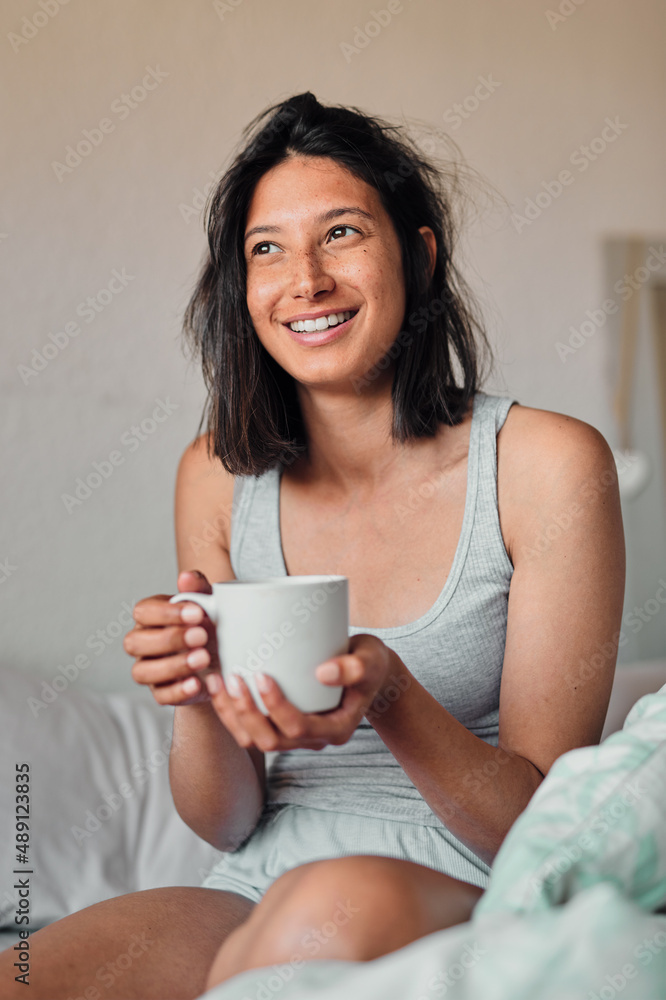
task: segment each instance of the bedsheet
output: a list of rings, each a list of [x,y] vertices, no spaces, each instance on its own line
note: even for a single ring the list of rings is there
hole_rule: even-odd
[[[513,825],[493,864],[490,884],[467,923],[431,935],[370,963],[312,960],[294,965],[273,966],[244,973],[204,993],[206,1000],[311,1000],[435,1000],[439,997],[492,1000],[628,1000],[666,1000],[666,684],[659,691],[641,698],[628,715],[623,728],[598,746],[578,748],[559,757],[526,808]]]

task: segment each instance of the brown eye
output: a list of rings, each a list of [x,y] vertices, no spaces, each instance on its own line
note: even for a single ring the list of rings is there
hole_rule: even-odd
[[[331,234],[337,231],[347,229],[357,233],[360,231],[355,228],[345,224],[346,225],[342,225],[336,226],[332,231],[331,229]]]
[[[252,256],[257,255],[268,255],[266,254],[261,254],[258,252],[260,248],[268,246],[278,246],[270,241],[265,241],[255,245],[252,250],[251,253]]]

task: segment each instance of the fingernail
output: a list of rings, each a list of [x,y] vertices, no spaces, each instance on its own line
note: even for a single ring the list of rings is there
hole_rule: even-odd
[[[340,680],[340,669],[338,663],[329,661],[319,666],[316,671],[316,676],[319,681],[324,682],[332,682]]]
[[[199,669],[207,666],[210,661],[210,657],[206,649],[202,648],[199,648],[188,654],[186,661],[189,666],[194,669]]]
[[[183,682],[182,687],[184,692],[189,694],[197,692],[199,687],[199,681],[195,678],[191,678]]]
[[[218,693],[222,688],[222,680],[219,674],[213,673],[206,675],[205,682],[209,694],[214,695]]]
[[[263,673],[256,673],[256,683],[258,690],[262,693],[267,693],[271,690],[271,685],[269,677]]]
[[[232,697],[237,698],[241,695],[241,689],[238,680],[237,675],[231,673],[225,680],[226,687],[229,693]]]
[[[181,611],[181,619],[187,623],[197,623],[201,621],[203,617],[203,609],[197,605],[192,604],[190,605],[185,605]]]
[[[188,646],[200,646],[206,643],[208,638],[206,630],[202,627],[199,626],[188,629],[184,634],[184,640]]]

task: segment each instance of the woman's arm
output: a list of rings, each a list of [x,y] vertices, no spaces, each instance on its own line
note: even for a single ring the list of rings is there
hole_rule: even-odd
[[[513,517],[503,528],[514,569],[509,593],[506,641],[500,695],[498,748],[493,747],[469,732],[418,683],[395,653],[392,671],[408,680],[403,694],[385,712],[368,713],[373,726],[435,813],[461,841],[490,865],[509,829],[557,757],[575,747],[598,743],[604,724],[615,669],[625,586],[625,546],[615,462],[604,437],[589,425],[569,417],[545,411],[513,407],[510,433],[503,437],[503,470],[508,484],[504,496]]]
[[[265,799],[265,756],[255,747],[242,749],[222,724],[206,696],[202,702],[176,707],[169,772],[172,795],[179,815],[200,836],[219,850],[233,850],[252,832],[261,813]],[[175,529],[179,571],[199,569],[211,583],[235,579],[229,558],[228,543],[234,480],[218,462],[211,462],[206,455],[205,440],[203,436],[185,451],[178,468],[175,498]],[[211,642],[216,644],[215,629],[211,627]]]
[[[242,749],[224,727],[209,702],[175,708],[172,746],[169,761],[169,775],[172,794],[177,812],[192,830],[218,850],[233,851],[253,832],[261,813],[265,797],[265,780],[258,775],[256,758],[265,758],[256,748]]]

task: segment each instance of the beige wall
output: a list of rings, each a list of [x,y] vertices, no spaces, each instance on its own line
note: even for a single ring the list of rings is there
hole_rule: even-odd
[[[132,687],[121,637],[93,638],[118,620],[124,602],[175,589],[172,501],[176,463],[195,431],[204,396],[201,377],[180,352],[179,323],[204,247],[203,227],[183,209],[221,167],[247,121],[268,104],[310,88],[322,102],[349,104],[393,119],[417,119],[449,132],[469,160],[507,200],[470,229],[468,273],[482,299],[499,364],[499,378],[487,389],[517,396],[524,404],[575,415],[599,428],[612,445],[617,443],[608,370],[610,342],[602,330],[564,363],[554,347],[605,298],[602,237],[631,231],[658,239],[666,233],[664,186],[664,8],[660,0],[563,0],[572,13],[551,25],[545,3],[481,0],[458,4],[419,0],[393,2],[391,20],[361,49],[350,51],[358,32],[385,3],[242,0],[229,3],[108,0],[42,0],[5,0],[0,15],[4,195],[0,226],[3,286],[2,451],[5,490],[0,556],[8,569],[1,575],[2,662],[54,676],[78,655],[89,659],[76,684],[112,689]],[[640,543],[641,558],[633,561],[628,608],[655,594],[665,529],[658,513],[647,517],[650,544]],[[573,179],[533,223],[518,232],[510,216],[566,168]],[[665,652],[666,608],[624,647],[623,659],[650,658]],[[61,496],[115,450],[121,462],[85,502],[68,512]],[[18,371],[69,323],[81,331],[34,377]],[[621,132],[584,171],[575,151],[600,135],[608,118],[621,122]],[[52,165],[106,118],[92,153],[66,173]],[[143,442],[132,443],[131,426],[151,416],[157,400],[170,401],[172,411]],[[114,270],[125,276],[92,319],[78,306],[108,287]],[[118,98],[140,85],[151,69],[143,101],[121,113]],[[483,100],[473,100],[480,77],[488,80]],[[458,120],[454,106],[467,101],[468,114]]]

